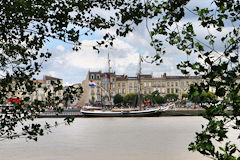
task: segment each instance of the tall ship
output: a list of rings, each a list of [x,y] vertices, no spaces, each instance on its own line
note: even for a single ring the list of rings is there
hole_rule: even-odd
[[[137,74],[138,82],[137,102],[137,108],[130,108],[132,109],[124,108],[114,108],[113,110],[112,98],[111,85],[110,78],[108,78],[109,82],[109,84],[106,91],[103,87],[102,89],[107,93],[109,101],[109,103],[108,103],[110,107],[108,109],[94,110],[81,110],[81,113],[86,117],[141,117],[158,116],[163,112],[169,108],[169,106],[163,107],[154,108],[150,109],[146,109],[144,110],[142,105],[142,101],[141,75],[142,70],[141,66],[142,58],[140,54],[139,57],[139,65],[138,69],[139,69]],[[108,72],[110,76],[110,70],[111,68],[110,63],[109,52],[108,55]],[[95,87],[98,85],[91,81],[89,82],[89,86],[94,87]],[[101,86],[97,86],[99,87],[101,87]]]

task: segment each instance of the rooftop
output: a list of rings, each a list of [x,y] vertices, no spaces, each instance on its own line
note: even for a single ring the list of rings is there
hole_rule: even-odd
[[[44,75],[43,80],[63,80],[55,77],[48,76],[45,76]]]

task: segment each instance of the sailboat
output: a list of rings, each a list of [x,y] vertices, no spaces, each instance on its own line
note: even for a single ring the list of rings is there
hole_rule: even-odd
[[[121,110],[121,109],[117,111],[110,110],[112,111],[98,110],[89,111],[87,110],[81,110],[81,113],[86,117],[144,117],[155,116],[159,116],[162,112],[167,110],[170,107],[166,107],[162,108],[162,107],[152,109],[144,110],[142,108],[142,101],[141,96],[142,98],[141,91],[141,65],[142,59],[140,55],[139,56],[139,62],[138,81],[138,102],[139,110]],[[108,90],[109,96],[109,100],[111,104],[111,93],[110,89],[111,89],[109,86],[109,92]],[[110,73],[110,64],[109,53],[108,55],[108,59],[109,75]]]

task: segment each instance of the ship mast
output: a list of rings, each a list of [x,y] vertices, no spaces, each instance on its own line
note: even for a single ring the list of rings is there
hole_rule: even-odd
[[[142,103],[141,92],[142,94],[141,87],[141,72],[142,68],[141,67],[141,63],[142,59],[140,53],[139,55],[139,64],[138,79],[138,100],[139,110],[142,110]]]
[[[110,81],[111,78],[110,73],[111,65],[110,67],[110,62],[109,51],[108,53],[108,75],[109,73],[108,78],[109,76],[108,81],[108,87],[109,97],[110,109],[112,109],[112,101],[111,98],[112,100],[111,95],[111,79]]]

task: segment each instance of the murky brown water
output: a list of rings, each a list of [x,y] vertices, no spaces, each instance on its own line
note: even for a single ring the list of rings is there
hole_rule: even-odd
[[[201,125],[205,121],[200,117],[158,117],[154,118],[82,118],[76,119],[74,123],[70,126],[63,125],[53,129],[52,133],[39,138],[38,142],[28,141],[27,143],[25,139],[7,140],[0,142],[0,160],[193,160],[191,159],[198,160],[208,159],[196,152],[195,153],[188,151],[188,144],[192,141],[195,134],[194,133],[199,130]],[[48,121],[52,122],[56,120],[61,122],[61,119],[40,119],[37,121]]]

